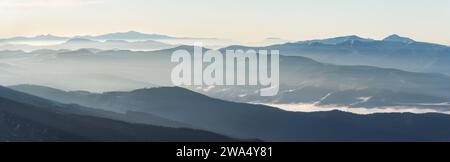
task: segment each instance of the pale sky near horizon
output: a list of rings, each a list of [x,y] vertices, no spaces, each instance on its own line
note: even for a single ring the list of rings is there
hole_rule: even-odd
[[[125,0],[0,0],[0,38],[26,35],[51,34],[67,36],[121,32],[133,30],[149,33],[155,33],[179,36],[213,37],[252,42],[269,37],[276,37],[293,40],[304,40],[316,38],[323,38],[347,35],[357,35],[368,38],[380,39],[394,33],[421,41],[426,41],[450,45],[450,0],[308,0]]]

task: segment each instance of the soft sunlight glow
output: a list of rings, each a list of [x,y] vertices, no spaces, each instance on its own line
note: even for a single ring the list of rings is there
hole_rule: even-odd
[[[450,45],[450,0],[436,0],[432,2],[420,0],[346,0],[342,1],[330,0],[276,0],[229,0],[225,1],[197,0],[86,0],[0,0],[0,14],[2,18],[0,25],[0,38],[23,35],[53,34],[57,35],[70,36],[81,34],[100,34],[112,32],[135,30],[147,33],[157,33],[180,36],[188,36],[231,39],[236,41],[251,42],[259,42],[267,38],[274,37],[290,40],[306,40],[316,38],[326,38],[347,35],[358,35],[368,38],[381,39],[391,34],[398,34],[410,37],[415,40],[445,44]]]
[[[33,8],[37,7],[38,8],[59,7],[66,7],[83,5],[92,4],[98,4],[104,2],[101,0],[0,0],[0,7],[4,9],[14,9],[29,8]]]

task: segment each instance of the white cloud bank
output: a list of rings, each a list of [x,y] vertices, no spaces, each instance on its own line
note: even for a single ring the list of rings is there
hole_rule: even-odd
[[[450,111],[441,111],[430,109],[417,108],[413,107],[394,106],[390,107],[370,108],[351,108],[339,106],[318,106],[314,104],[262,104],[265,105],[275,107],[288,111],[297,112],[316,112],[325,111],[338,110],[357,114],[361,114],[365,115],[367,114],[382,113],[414,113],[418,114],[429,113],[441,113],[450,114]]]

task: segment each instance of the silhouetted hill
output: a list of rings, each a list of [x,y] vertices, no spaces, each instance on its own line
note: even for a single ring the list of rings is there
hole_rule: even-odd
[[[129,92],[115,92],[100,94],[91,93],[86,97],[82,98],[69,94],[63,99],[28,89],[28,93],[66,102],[71,98],[73,102],[83,105],[101,108],[107,110],[121,111],[128,110],[139,112],[145,112],[185,123],[211,131],[223,133],[232,136],[247,139],[260,139],[268,141],[450,141],[450,116],[443,114],[427,114],[393,113],[365,115],[358,115],[339,111],[307,113],[299,112],[290,112],[268,106],[248,104],[229,102],[208,97],[185,89],[172,87],[141,89]],[[21,89],[26,92],[26,87]]]
[[[0,141],[233,141],[226,137],[205,131],[188,129],[163,127],[140,124],[136,124],[98,117],[94,115],[79,115],[87,112],[78,106],[61,104],[22,93],[13,91],[6,88],[0,87],[0,132]]]

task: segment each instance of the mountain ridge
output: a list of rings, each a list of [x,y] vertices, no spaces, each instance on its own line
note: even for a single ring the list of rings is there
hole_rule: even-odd
[[[385,41],[401,42],[404,43],[411,43],[415,42],[414,40],[409,38],[400,36],[396,34],[392,34],[394,35],[391,35],[387,37],[384,39],[382,40]]]
[[[0,87],[0,130],[2,130],[2,134],[0,134],[0,141],[117,141],[178,141],[236,141],[230,138],[217,134],[195,129],[165,127],[146,124],[138,124],[115,119],[104,116],[100,117],[92,114],[90,115],[84,114],[90,112],[99,112],[89,108],[82,109],[75,105],[66,105],[12,90],[4,87]],[[87,112],[82,112],[87,109]]]
[[[407,113],[380,113],[368,115],[360,115],[339,111],[317,112],[312,113],[294,112],[285,111],[277,108],[260,105],[230,102],[212,98],[178,87],[161,87],[159,88],[143,89],[126,92],[116,92],[100,94],[96,97],[90,96],[92,104],[103,105],[102,109],[129,109],[139,112],[145,112],[157,114],[170,119],[174,119],[215,132],[223,132],[228,135],[246,139],[261,139],[267,141],[383,141],[445,141],[450,140],[450,120],[449,115],[434,113],[419,114]],[[131,105],[126,103],[136,103]],[[176,98],[177,102],[172,101]]]

